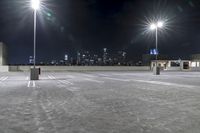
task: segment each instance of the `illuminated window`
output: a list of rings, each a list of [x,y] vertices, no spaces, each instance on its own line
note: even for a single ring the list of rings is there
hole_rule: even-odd
[[[200,66],[200,62],[197,62],[197,67],[199,67]]]
[[[191,65],[192,67],[196,67],[196,62],[192,62]]]

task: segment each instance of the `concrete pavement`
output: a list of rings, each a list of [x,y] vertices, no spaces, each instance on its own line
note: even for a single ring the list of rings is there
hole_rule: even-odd
[[[164,72],[158,76],[153,75],[152,72],[99,72],[46,72],[42,74],[39,81],[29,81],[29,73],[0,73],[0,133],[199,133],[200,129],[200,81],[200,72]]]

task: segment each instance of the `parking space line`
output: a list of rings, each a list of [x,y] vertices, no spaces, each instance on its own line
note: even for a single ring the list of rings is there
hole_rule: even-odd
[[[35,88],[36,86],[35,81],[28,81],[27,87],[30,88],[31,87]]]
[[[133,81],[144,83],[147,83],[159,85],[173,86],[179,87],[192,88],[196,87],[191,85],[187,85],[172,83],[167,82],[155,81],[141,80],[130,80]]]
[[[90,77],[88,78],[93,78],[97,77],[97,76],[86,74],[81,74],[81,76]]]
[[[0,80],[1,82],[7,80],[9,78],[7,77],[1,77]]]
[[[35,81],[33,81],[33,87],[37,86],[35,85]]]
[[[48,75],[48,78],[51,79],[56,79],[54,76]]]
[[[28,83],[27,87],[31,87],[30,86],[31,81],[28,81]]]
[[[110,75],[102,74],[97,74],[101,76],[106,76],[106,77]]]
[[[129,82],[130,80],[123,79],[115,78],[108,77],[104,77],[102,78],[113,80],[126,82]]]
[[[68,84],[72,85],[73,83],[66,80],[56,80],[59,82],[64,84]],[[48,75],[48,78],[55,80],[57,79],[53,76],[51,75]]]
[[[66,80],[57,80],[61,83],[73,85],[73,83]]]
[[[100,81],[88,78],[84,78],[84,80],[90,81],[98,83],[104,83],[104,81]]]

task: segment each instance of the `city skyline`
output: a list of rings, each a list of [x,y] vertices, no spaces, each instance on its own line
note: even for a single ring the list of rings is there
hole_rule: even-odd
[[[117,1],[111,0],[67,0],[69,1],[62,0],[58,1],[52,0],[49,1],[43,0],[44,6],[38,13],[37,30],[37,57],[36,62],[45,61],[62,58],[66,52],[75,57],[77,51],[86,50],[90,51],[92,53],[101,54],[101,50],[105,47],[111,50],[110,53],[112,54],[118,51],[122,50],[127,52],[127,59],[135,61],[140,60],[143,54],[148,54],[150,49],[154,48],[154,37],[151,35],[146,35],[144,32],[146,18],[157,17],[162,15],[169,18],[169,28],[167,32],[159,36],[159,50],[160,54],[170,55],[176,58],[193,54],[200,53],[199,42],[200,31],[198,30],[199,26],[199,20],[197,19],[200,15],[200,9],[199,11],[200,2],[197,0],[183,1],[185,0],[151,0],[121,0]],[[32,19],[33,12],[30,8],[30,4],[29,1],[24,2],[24,0],[13,1],[9,0],[1,0],[0,4],[2,8],[0,10],[0,40],[6,44],[8,49],[9,64],[13,64],[17,63],[22,64],[27,62],[27,58],[33,55],[33,17]]]

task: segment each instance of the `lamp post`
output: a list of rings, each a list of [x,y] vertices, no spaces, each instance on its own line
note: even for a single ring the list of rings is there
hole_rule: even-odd
[[[34,53],[33,57],[33,61],[34,65],[33,63],[33,68],[31,68],[31,75],[30,79],[33,80],[38,80],[39,78],[39,68],[34,67],[36,66],[36,33],[37,19],[37,11],[40,7],[40,0],[31,0],[31,7],[33,8],[34,12],[34,44],[33,55]]]
[[[162,21],[158,21],[157,23],[154,23],[150,25],[150,30],[155,30],[155,35],[156,39],[155,37],[156,41],[156,63],[154,68],[153,69],[155,75],[160,75],[160,68],[158,66],[158,29],[162,28],[164,24]]]

